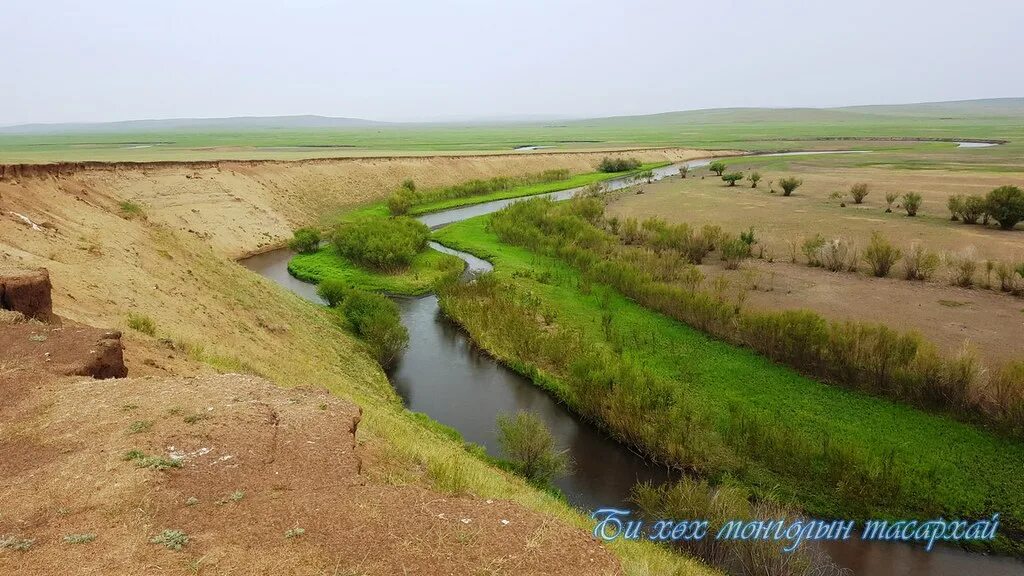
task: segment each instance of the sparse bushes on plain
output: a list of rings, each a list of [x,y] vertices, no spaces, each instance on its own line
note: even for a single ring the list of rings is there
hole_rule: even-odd
[[[296,229],[293,233],[293,237],[288,244],[289,248],[295,252],[302,253],[311,253],[318,250],[321,239],[320,231],[311,227],[303,227]]]
[[[720,177],[722,176],[727,168],[726,162],[721,161],[713,161],[708,165],[708,169],[715,174]]]
[[[855,204],[862,204],[864,199],[869,193],[869,186],[865,183],[857,183],[852,186],[849,193]]]
[[[393,271],[401,269],[409,265],[414,257],[426,247],[429,230],[424,224],[410,218],[401,216],[392,218],[368,218],[339,224],[332,236],[333,245],[340,254],[364,266],[383,271]]]
[[[521,411],[512,416],[499,414],[497,422],[501,449],[518,473],[540,486],[547,486],[555,479],[565,474],[571,464],[564,451],[557,450],[551,433],[537,417],[525,411]]]
[[[927,250],[924,246],[919,243],[915,243],[911,247],[903,256],[904,275],[907,280],[925,281],[930,279],[938,269],[941,263],[941,258],[937,253]]]
[[[922,198],[920,194],[912,192],[908,192],[903,195],[902,199],[904,208],[908,216],[912,217],[916,216],[922,202]]]
[[[874,276],[879,277],[887,277],[892,267],[900,258],[901,252],[880,234],[876,232],[873,233],[870,241],[864,252],[864,259],[869,265]]]
[[[635,158],[620,158],[604,157],[598,165],[599,172],[612,173],[631,171],[639,168],[643,165],[640,160]]]
[[[1001,230],[1012,230],[1024,217],[1024,192],[1016,186],[1002,186],[990,191],[986,198],[987,211],[995,221],[999,223]]]
[[[744,176],[741,172],[732,172],[734,173],[725,174],[721,176],[722,180],[729,183],[729,186],[735,186],[736,181],[742,180]]]
[[[792,194],[803,182],[802,180],[794,177],[787,177],[779,180],[779,184],[783,191],[783,196],[791,196]]]

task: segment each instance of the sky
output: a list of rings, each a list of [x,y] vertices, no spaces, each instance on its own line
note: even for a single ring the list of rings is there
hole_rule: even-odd
[[[740,106],[834,106],[1024,96],[1024,48],[1020,40],[1024,3],[1016,0],[911,0],[803,1],[721,0],[714,2],[655,0],[433,0],[291,1],[175,0],[162,2],[106,0],[32,0],[6,3],[0,40],[0,125],[40,122],[104,121],[161,118],[312,114],[394,121],[416,121],[543,116],[587,117]]]

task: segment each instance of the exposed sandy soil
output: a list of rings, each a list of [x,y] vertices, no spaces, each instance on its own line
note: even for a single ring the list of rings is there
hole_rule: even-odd
[[[804,265],[804,256],[798,253],[798,265],[791,264],[788,240],[820,233],[826,238],[843,238],[861,251],[876,229],[902,249],[917,241],[936,251],[973,252],[978,259],[991,258],[1014,262],[1024,261],[1024,225],[1011,232],[949,222],[945,202],[949,193],[983,193],[1003,183],[1024,184],[1020,174],[989,174],[925,171],[897,171],[816,167],[792,171],[805,181],[792,198],[768,193],[767,182],[783,175],[763,170],[764,180],[758,190],[746,186],[728,187],[716,177],[699,178],[705,171],[684,180],[675,177],[643,186],[644,194],[623,193],[608,206],[609,215],[659,218],[696,225],[717,224],[734,233],[752,226],[773,262],[750,261],[743,267],[757,271],[759,290],[750,292],[748,305],[763,308],[810,308],[829,318],[877,321],[905,330],[917,330],[944,349],[954,353],[967,344],[975,346],[989,363],[1024,357],[1024,299],[982,288],[986,281],[982,264],[976,276],[979,288],[967,289],[951,286],[944,268],[932,283],[902,281],[902,264],[897,264],[890,279],[876,279],[864,273],[834,273]],[[919,218],[908,218],[898,209],[889,215],[884,212],[884,193],[889,190],[917,190],[925,199]],[[847,190],[853,182],[870,182],[873,190],[863,205],[842,207],[827,197],[832,190]],[[751,283],[743,271],[726,273],[733,279],[733,287]],[[706,274],[711,277],[724,273],[713,256]]]
[[[567,168],[575,172],[591,172],[603,156],[632,156],[648,161],[675,161],[706,156],[707,152],[679,149],[660,149],[618,153],[558,153],[448,157],[427,157],[307,160],[296,162],[264,161],[232,161],[185,163],[44,165],[0,167],[0,207],[7,219],[22,221],[9,212],[20,213],[36,223],[63,224],[34,198],[59,194],[61,203],[71,200],[117,213],[119,202],[127,200],[141,205],[149,220],[204,240],[220,254],[236,258],[282,244],[296,226],[325,221],[331,215],[347,207],[385,198],[405,179],[412,179],[421,187],[436,187],[478,178],[531,174],[554,168]]]
[[[0,326],[0,341],[8,353],[25,330],[49,335],[48,341],[26,341],[35,351],[7,356],[0,371],[0,480],[0,535],[33,541],[27,550],[0,549],[0,574],[57,574],[73,567],[77,574],[208,573],[291,574],[520,574],[621,573],[612,554],[579,530],[509,502],[443,495],[417,486],[393,486],[369,480],[362,472],[361,449],[356,437],[359,409],[321,390],[284,390],[261,378],[234,374],[191,378],[142,377],[106,380],[61,377],[64,362],[41,352],[44,347],[65,359],[87,355],[97,329],[23,322]],[[132,449],[182,464],[164,471],[139,467],[122,456]],[[150,542],[165,529],[182,530],[190,539],[180,552]],[[70,534],[94,534],[93,542],[72,545],[63,539]],[[303,528],[304,534],[287,539],[287,530]]]

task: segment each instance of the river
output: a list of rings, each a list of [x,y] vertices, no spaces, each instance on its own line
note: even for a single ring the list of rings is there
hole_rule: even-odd
[[[627,497],[632,486],[639,481],[663,482],[673,475],[663,467],[652,464],[568,410],[526,378],[500,364],[478,348],[466,334],[441,314],[435,295],[414,298],[394,296],[409,334],[409,347],[387,375],[409,409],[423,413],[459,431],[467,441],[483,445],[491,454],[499,454],[495,421],[498,415],[524,410],[538,416],[551,431],[559,447],[567,451],[574,464],[572,472],[555,483],[572,504],[586,510],[601,506],[628,506]],[[961,576],[971,574],[998,576],[1024,575],[1024,564],[1014,559],[986,556],[949,548],[937,548],[930,553],[910,545],[852,541],[828,544],[825,549],[837,564],[863,576]],[[313,286],[289,276],[286,264],[293,254],[285,248],[240,260],[241,264],[309,300],[323,304]],[[489,202],[419,216],[419,220],[434,229],[472,217],[494,212],[522,198]],[[458,256],[468,263],[464,278],[492,269],[488,262],[432,242],[431,247]],[[678,174],[679,164],[654,169],[655,180]],[[635,183],[630,178],[605,181],[607,189],[618,189]],[[557,200],[570,198],[578,188],[543,195]],[[704,159],[685,162],[692,169],[707,165],[711,160]],[[819,151],[802,154],[836,154],[862,151]]]

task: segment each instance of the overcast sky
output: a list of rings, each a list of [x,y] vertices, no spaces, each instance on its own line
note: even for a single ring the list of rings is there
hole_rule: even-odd
[[[600,116],[728,106],[825,106],[1024,96],[1024,2],[1017,0],[889,0],[819,1],[539,0],[322,1],[146,0],[15,0],[3,5],[0,38],[0,125],[33,122],[98,121],[151,118],[313,114],[385,120],[418,120],[535,115]]]

